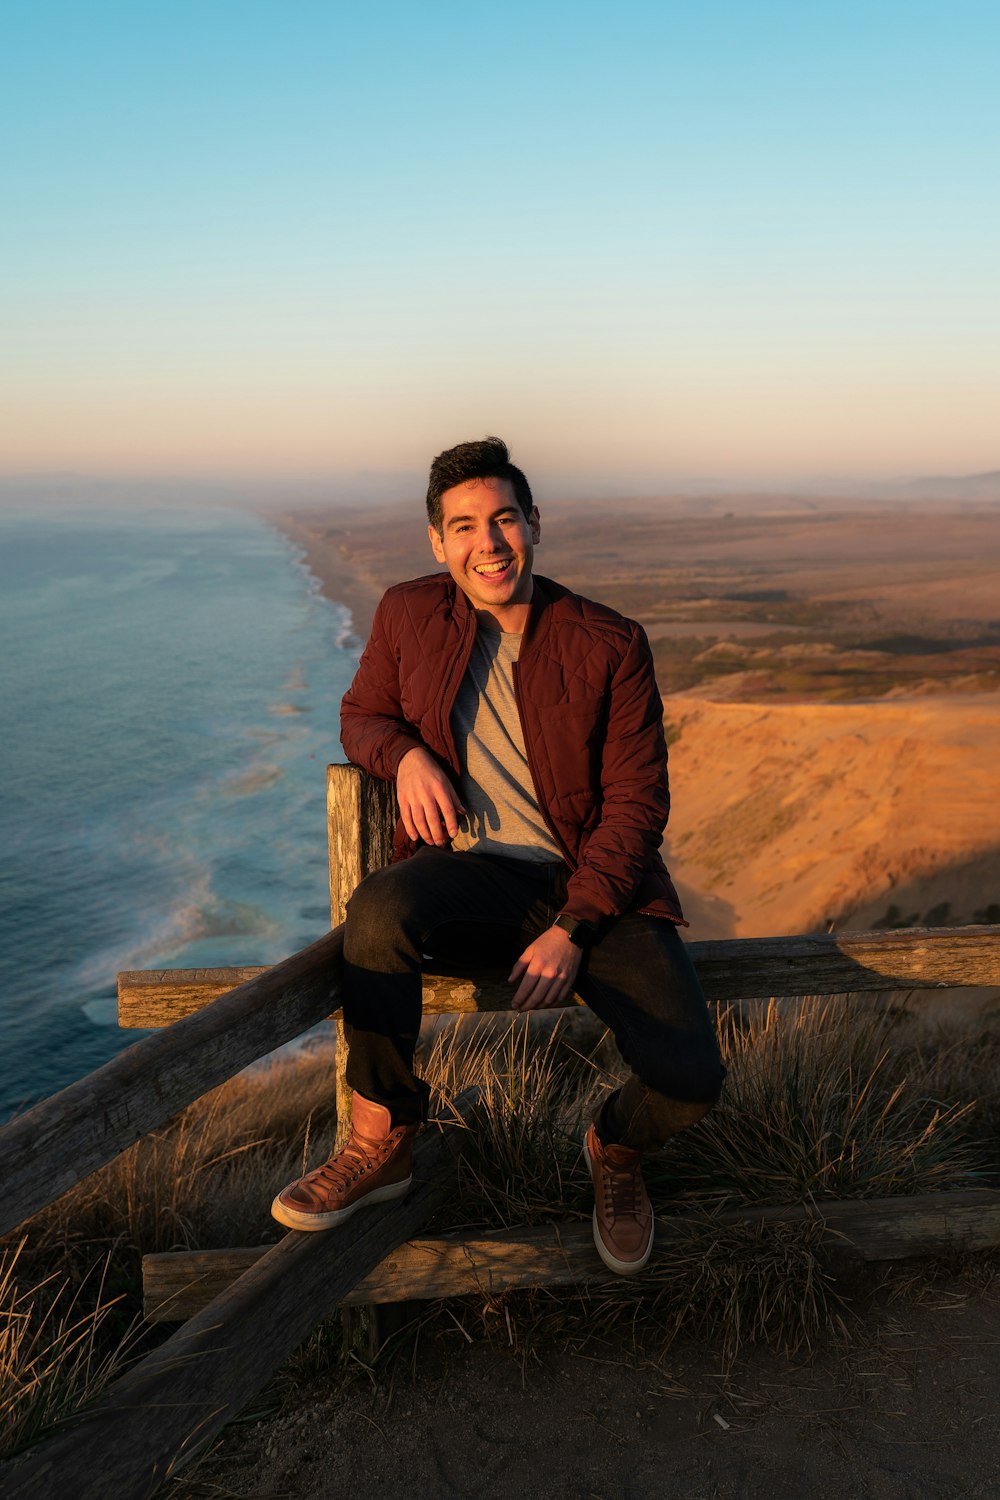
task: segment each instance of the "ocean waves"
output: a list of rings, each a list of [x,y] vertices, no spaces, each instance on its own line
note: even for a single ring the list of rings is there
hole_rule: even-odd
[[[52,511],[0,515],[0,628],[19,647],[0,660],[0,697],[10,729],[1,748],[0,1031],[0,1114],[62,1086],[101,1063],[132,1038],[111,1027],[115,972],[128,968],[272,962],[317,937],[326,928],[325,763],[341,757],[337,729],[339,702],[357,658],[345,645],[350,615],[324,598],[292,545],[255,515],[234,510],[108,510],[89,513]]]

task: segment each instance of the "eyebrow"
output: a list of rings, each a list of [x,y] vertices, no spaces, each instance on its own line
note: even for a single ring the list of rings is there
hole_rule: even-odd
[[[516,502],[500,507],[489,515],[489,519],[493,520],[501,516],[516,512],[519,508]],[[476,519],[472,514],[467,513],[451,517],[447,523],[447,530],[455,526]]]

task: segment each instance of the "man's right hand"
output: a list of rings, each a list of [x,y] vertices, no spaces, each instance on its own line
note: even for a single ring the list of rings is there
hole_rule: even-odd
[[[404,828],[409,838],[442,847],[458,834],[458,820],[465,812],[445,771],[430,752],[416,746],[404,755],[397,768],[396,784],[397,798]]]

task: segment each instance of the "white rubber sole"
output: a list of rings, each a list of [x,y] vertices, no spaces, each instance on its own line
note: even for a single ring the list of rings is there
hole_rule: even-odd
[[[592,1216],[592,1230],[595,1247],[601,1259],[608,1268],[616,1274],[626,1276],[636,1274],[642,1270],[649,1261],[653,1247],[653,1236],[650,1237],[650,1241],[642,1258],[638,1260],[623,1261],[614,1256],[607,1248],[600,1234],[596,1204]],[[583,1145],[584,1153],[593,1177],[594,1167],[588,1144],[587,1135],[585,1135]]]
[[[344,1209],[315,1213],[297,1210],[283,1203],[279,1194],[271,1204],[271,1216],[288,1228],[303,1231],[322,1231],[333,1227],[347,1220],[358,1211],[371,1204],[405,1197],[413,1181],[411,1176],[404,1180],[375,1189]]]

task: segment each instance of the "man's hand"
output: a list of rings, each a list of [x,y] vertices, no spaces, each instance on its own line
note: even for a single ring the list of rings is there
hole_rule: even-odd
[[[563,1004],[571,992],[580,966],[582,952],[560,927],[550,927],[528,946],[514,965],[508,981],[513,984],[521,980],[512,1000],[512,1009],[519,1012],[552,1007]]]
[[[411,839],[443,847],[458,833],[458,819],[465,813],[451,782],[439,762],[426,749],[415,747],[404,755],[397,768],[396,783],[397,798],[404,829]]]

